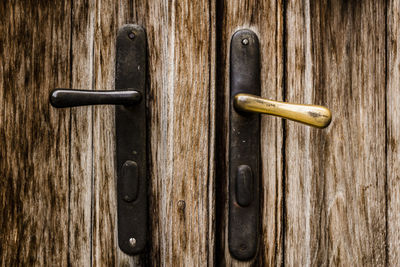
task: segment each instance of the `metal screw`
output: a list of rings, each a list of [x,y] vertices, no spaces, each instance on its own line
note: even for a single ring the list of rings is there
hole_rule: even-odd
[[[133,249],[136,245],[136,239],[132,237],[129,239],[129,242],[132,248],[133,246]]]
[[[248,45],[249,41],[246,37],[245,39],[242,40],[242,44],[244,45]]]
[[[130,39],[134,39],[135,37],[135,33],[134,32],[130,32],[129,34],[128,32],[128,36]]]

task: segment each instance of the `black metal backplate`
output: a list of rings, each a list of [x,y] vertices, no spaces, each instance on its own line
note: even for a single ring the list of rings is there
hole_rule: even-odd
[[[119,246],[123,252],[131,255],[141,253],[146,248],[146,244],[148,232],[147,195],[146,138],[146,111],[145,107],[146,91],[146,35],[144,29],[136,25],[125,25],[118,32],[116,47],[116,61],[115,90],[126,89],[135,90],[141,93],[141,103],[130,106],[117,105],[115,109],[116,132],[117,174],[118,227],[118,240]]]
[[[240,260],[248,260],[254,257],[257,253],[259,229],[259,169],[260,147],[260,136],[259,115],[247,113],[240,113],[236,111],[233,104],[234,96],[239,93],[247,93],[256,95],[260,95],[260,74],[259,51],[259,42],[256,34],[249,30],[239,30],[233,36],[231,40],[230,57],[230,126],[229,149],[229,210],[228,237],[229,249],[232,256]],[[244,186],[244,190],[240,190],[240,186]],[[240,199],[246,200],[240,203]]]

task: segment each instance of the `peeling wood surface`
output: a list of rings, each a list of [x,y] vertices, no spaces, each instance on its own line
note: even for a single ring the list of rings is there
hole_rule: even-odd
[[[400,234],[399,125],[400,52],[398,46],[400,5],[395,1],[314,1],[310,0],[298,1],[183,1],[87,0],[83,1],[61,1],[52,7],[45,1],[1,1],[0,7],[0,176],[0,265],[157,266],[197,266],[210,265],[227,266],[273,265],[400,266]],[[227,191],[229,64],[229,47],[231,35],[239,28],[250,28],[259,35],[261,52],[262,96],[273,99],[329,106],[333,113],[332,125],[323,131],[269,116],[261,116],[262,170],[261,236],[258,256],[250,262],[238,262],[229,255],[227,239]],[[146,29],[148,41],[148,98],[150,190],[149,188],[151,236],[148,252],[140,256],[130,257],[119,250],[117,240],[114,123],[114,108],[105,106],[55,109],[48,104],[48,94],[55,87],[86,88],[96,90],[114,90],[115,39],[118,28],[125,23],[138,23]]]

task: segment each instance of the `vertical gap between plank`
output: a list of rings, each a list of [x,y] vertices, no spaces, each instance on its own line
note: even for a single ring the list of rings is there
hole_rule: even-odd
[[[279,46],[283,45],[283,41],[281,38],[282,43],[278,43],[276,39],[275,45],[276,57],[276,61],[277,63],[275,68],[276,78],[276,85],[279,85],[278,79],[279,67],[279,58],[278,54]],[[276,9],[275,14],[276,19],[275,32],[275,36],[279,36],[279,14],[280,8],[278,7],[279,5],[279,1],[276,1],[275,5]],[[275,264],[277,263],[278,253],[279,249],[278,244],[279,237],[275,232],[275,249],[274,247]],[[277,196],[275,199],[275,213],[274,211],[275,217],[278,213],[279,205],[279,199]],[[282,222],[282,218],[277,219],[277,218],[273,221],[275,221],[275,225],[274,227],[277,232],[278,227],[282,227],[282,223],[279,223],[280,219]],[[276,127],[275,144],[275,148],[277,148],[278,142],[278,135],[280,134],[278,130],[278,127]],[[279,182],[276,182],[275,191],[276,195],[278,194],[279,190],[283,191],[282,186],[280,189],[279,186]],[[280,159],[276,155],[275,162],[275,166],[279,166],[280,162],[279,163]],[[277,173],[278,168],[276,168],[276,172],[275,173],[276,177],[279,177],[278,171]],[[265,264],[265,255],[261,255],[263,256],[263,264]],[[275,89],[279,92],[282,88],[277,88]],[[283,80],[283,74],[282,76],[281,80],[282,78]],[[278,120],[281,121],[282,123],[282,120]],[[282,243],[279,244],[282,245]],[[281,153],[283,152],[282,150]],[[282,157],[283,159],[283,154]]]
[[[94,213],[95,207],[94,209],[95,202],[94,197],[95,199],[94,165],[94,107],[93,105],[90,107],[91,115],[91,170],[92,168],[91,175],[91,183],[90,188],[91,192],[90,203],[90,231],[89,235],[90,241],[90,266],[93,266],[93,229],[94,229],[93,225],[95,222],[94,217],[95,211]],[[95,90],[95,31],[95,26],[97,15],[96,17],[97,7],[97,3],[94,1],[92,9],[94,9],[94,13],[92,25],[93,28],[90,33],[90,34],[94,35],[90,38],[91,44],[91,65],[92,63],[91,70],[91,90]]]
[[[68,232],[67,239],[67,245],[68,243],[67,252],[67,266],[71,266],[70,251],[70,245],[71,213],[71,169],[72,139],[72,112],[69,108],[69,131],[68,135],[69,137],[68,160],[68,217],[67,228],[68,226],[67,234]],[[70,25],[69,56],[70,63],[69,70],[70,68],[69,79],[69,87],[72,88],[73,74],[72,76],[73,64],[73,46],[72,48],[73,40],[72,42],[73,34],[73,0],[71,0],[70,7]]]
[[[210,169],[214,166],[213,161],[214,159],[212,158],[215,153],[215,143],[212,138],[215,136],[212,132],[214,123],[211,122],[211,116],[214,116],[214,112],[210,112],[213,107],[212,100],[215,95],[212,80],[215,76],[212,70],[215,64],[211,64],[215,57],[211,54],[215,51],[214,40],[213,36],[214,32],[212,26],[213,18],[212,20],[213,11],[213,2],[210,0],[208,1],[209,11],[209,40],[210,44],[208,47],[208,59],[209,83],[208,116],[208,141],[209,145],[208,152],[208,165],[207,182],[208,194],[209,198],[207,202],[208,202],[207,215],[208,221],[207,228],[207,255],[208,265],[210,265],[210,247],[214,250],[212,254],[215,255],[215,242],[213,242],[210,246],[211,237],[210,235],[212,231],[213,236],[215,234],[213,221],[215,220],[210,220],[210,209],[212,205],[215,212],[215,205],[212,204],[216,203],[210,198],[215,196],[214,189],[214,179],[210,179],[213,177],[213,169]],[[215,236],[212,240],[212,241],[216,241],[215,240]],[[215,262],[214,258],[211,262]]]
[[[385,182],[384,186],[385,190],[385,265],[389,267],[389,255],[388,232],[389,231],[388,224],[388,168],[388,118],[387,114],[388,104],[387,97],[388,99],[388,66],[389,68],[388,59],[388,52],[389,54],[388,45],[388,32],[389,34],[388,25],[389,27],[388,20],[388,5],[389,1],[385,1],[385,104],[385,161]]]
[[[215,248],[215,266],[224,265],[224,252],[226,244],[224,244],[225,240],[224,236],[221,236],[220,232],[225,232],[225,219],[226,211],[224,211],[225,205],[225,198],[227,193],[225,187],[227,184],[226,165],[227,155],[226,156],[227,141],[224,129],[225,125],[220,123],[215,125],[215,140],[216,154],[214,163],[216,170],[215,177],[219,176],[219,179],[215,179],[215,225],[216,229]],[[225,81],[225,64],[217,64],[223,62],[224,62],[222,50],[225,44],[222,43],[224,10],[224,0],[217,0],[215,6],[215,24],[216,31],[215,35],[216,49],[216,75],[215,86],[216,90],[215,94],[216,98],[215,103],[215,115],[216,121],[219,120],[224,121],[226,108],[225,105],[226,86]],[[221,90],[225,90],[222,93]]]
[[[286,120],[282,119],[282,145],[281,149],[282,161],[282,218],[281,222],[282,242],[282,255],[281,266],[285,266],[285,250],[286,228],[287,221],[286,218],[286,167],[287,169],[286,162]],[[286,81],[287,75],[287,5],[286,1],[283,1],[283,23],[282,28],[283,26],[282,47],[283,45],[282,54],[283,59],[282,74],[282,101],[286,102],[287,94],[287,85]]]
[[[90,266],[93,266],[93,235],[94,213],[94,199],[95,195],[94,182],[94,107],[93,104],[90,108],[91,112],[91,169],[92,167],[91,176],[91,198],[90,205],[91,205],[90,212],[90,222],[91,220],[90,227]],[[92,52],[90,56],[92,58],[91,62],[92,66],[91,71],[91,90],[95,90],[94,85],[95,87],[95,68],[94,64],[95,42],[95,35],[94,30],[90,33],[94,35],[91,39],[92,44]],[[98,8],[96,4],[94,8]]]

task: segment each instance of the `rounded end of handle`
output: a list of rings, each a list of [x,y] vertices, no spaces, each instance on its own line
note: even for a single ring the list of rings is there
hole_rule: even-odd
[[[317,106],[316,109],[316,111],[312,110],[313,111],[309,111],[309,115],[315,119],[314,123],[310,126],[314,126],[321,129],[325,128],[329,126],[332,120],[332,115],[331,111],[327,108],[323,106]]]
[[[59,89],[56,89],[52,90],[49,96],[49,101],[52,106],[56,108],[59,108],[64,107],[61,102],[61,98],[59,94],[60,92],[60,90]]]

